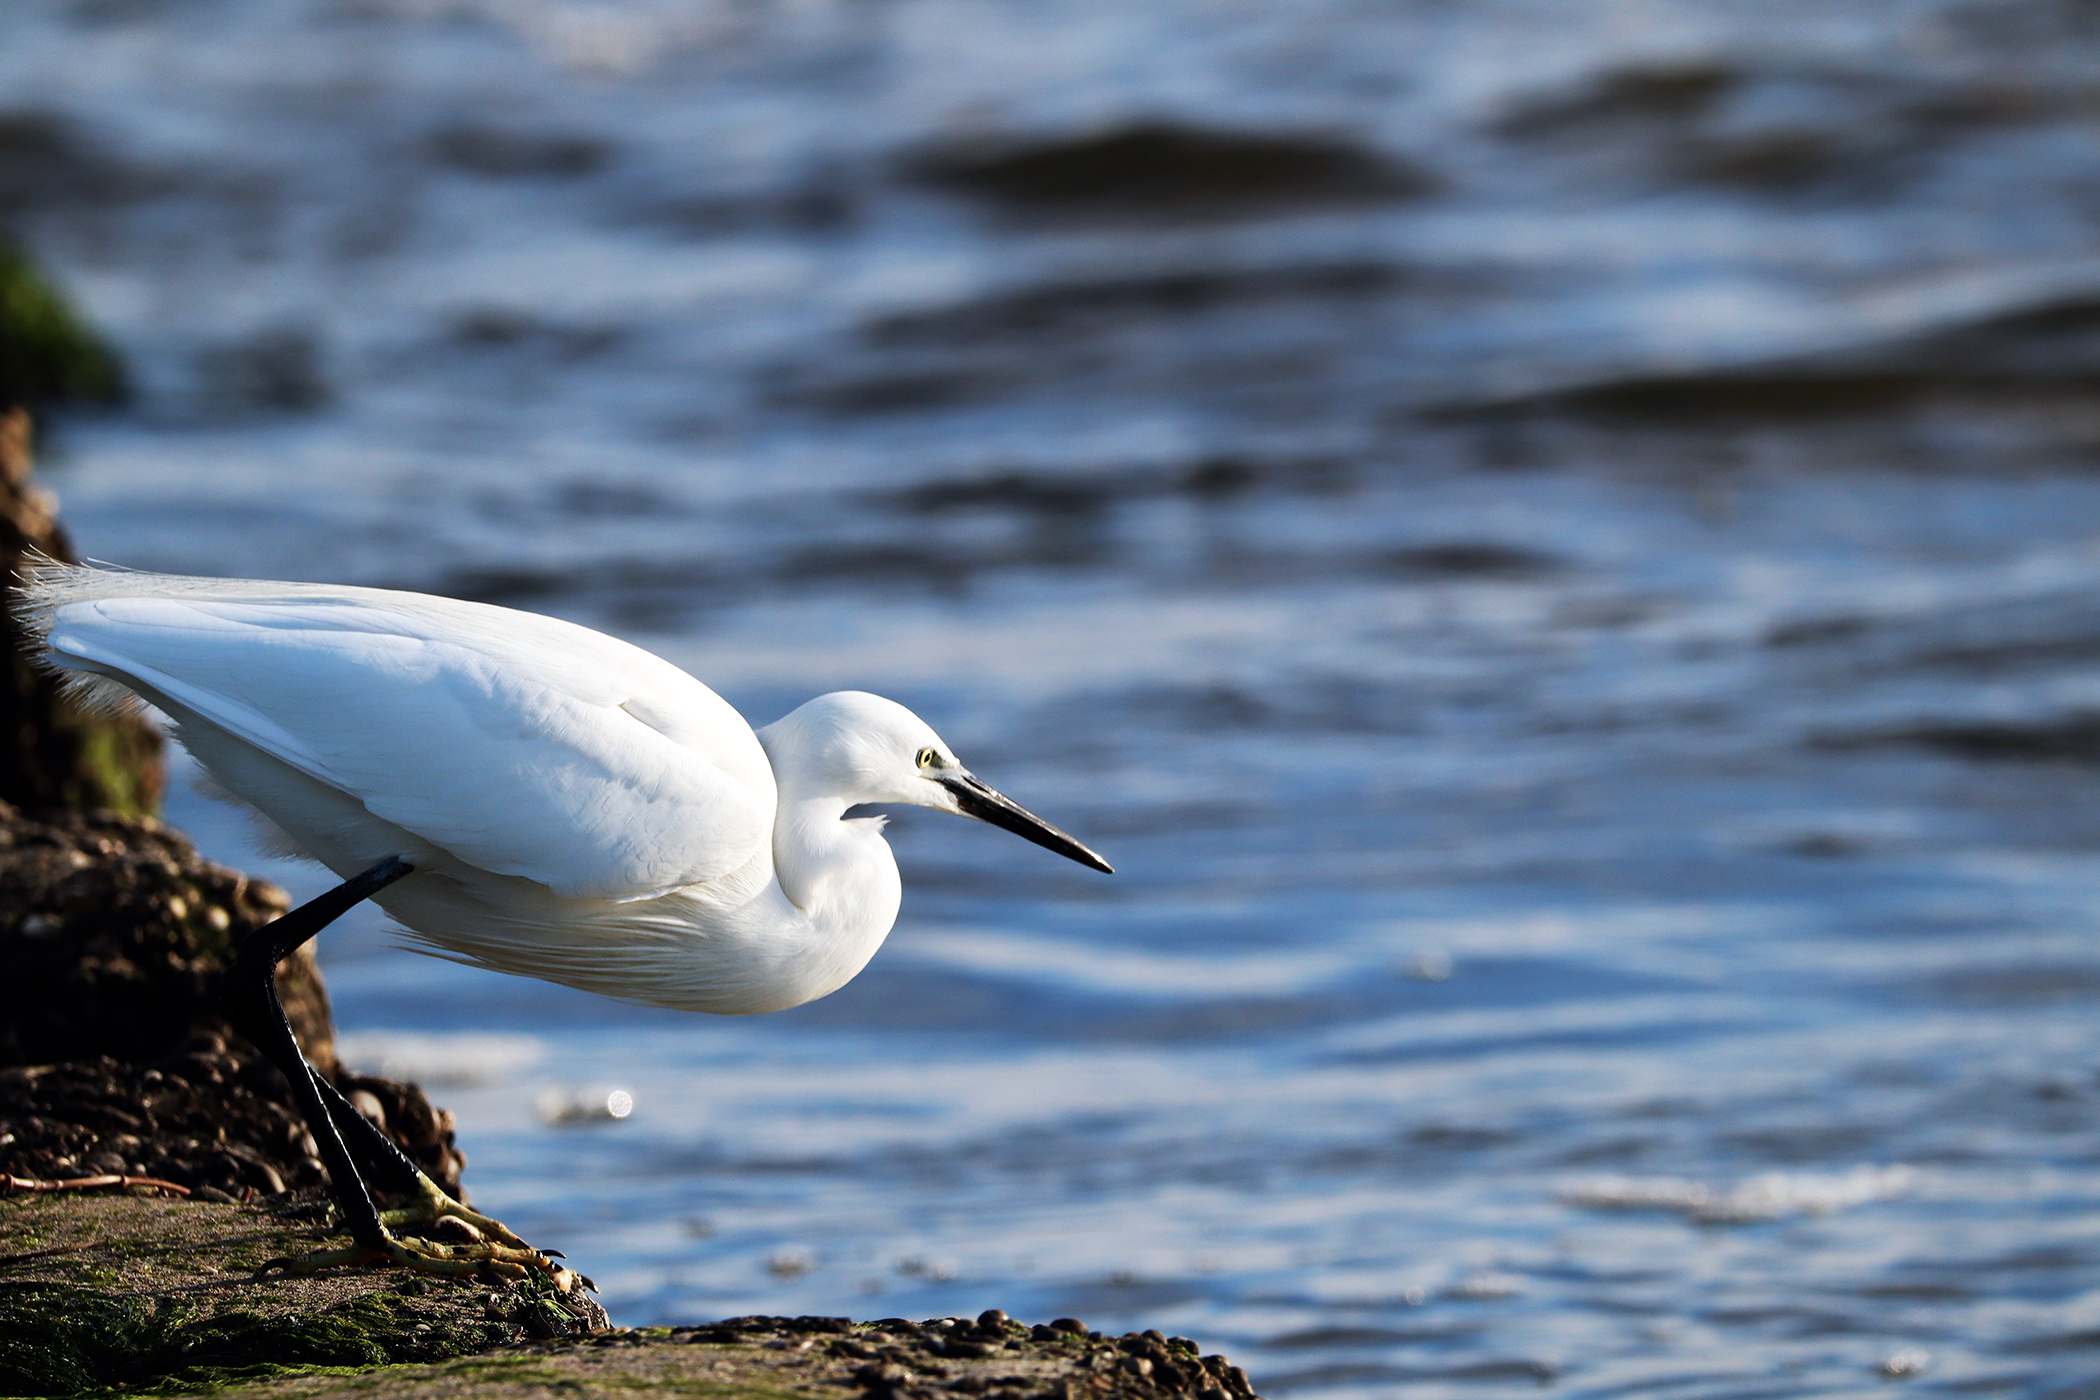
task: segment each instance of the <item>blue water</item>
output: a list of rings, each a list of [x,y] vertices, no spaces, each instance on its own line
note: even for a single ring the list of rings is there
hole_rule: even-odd
[[[1698,1397],[2100,1393],[2100,489],[2089,388],[2100,359],[2092,18],[2068,4],[1213,5],[987,7],[922,0],[20,0],[0,15],[0,214],[131,357],[142,393],[127,411],[62,424],[45,469],[84,553],[140,567],[421,587],[559,613],[658,649],[762,723],[823,689],[868,687],[918,708],[980,774],[1108,854],[1113,879],[931,812],[897,814],[906,912],[868,972],[824,1002],[751,1020],[652,1013],[400,952],[369,914],[331,930],[321,951],[352,1060],[421,1078],[457,1115],[475,1201],[578,1262],[626,1324],[749,1313],[1078,1315],[1097,1328],[1156,1326],[1232,1353],[1269,1397],[1536,1395]],[[1379,181],[1188,191],[1157,171],[1103,196],[929,175],[985,150],[1040,152],[1163,123],[1197,133],[1318,138],[1384,165]],[[255,853],[237,818],[177,785],[168,814],[218,858],[313,893],[317,874]],[[625,1120],[551,1121],[618,1088],[635,1104]]]

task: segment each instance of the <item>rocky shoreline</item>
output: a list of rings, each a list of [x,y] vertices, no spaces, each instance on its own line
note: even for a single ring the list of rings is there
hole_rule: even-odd
[[[32,815],[0,807],[0,1031],[0,1286],[0,1394],[41,1396],[192,1385],[323,1369],[362,1368],[453,1358],[522,1340],[601,1332],[611,1324],[595,1300],[537,1285],[422,1280],[390,1270],[344,1270],[308,1280],[256,1276],[264,1261],[331,1245],[326,1178],[282,1075],[230,1030],[220,1010],[221,987],[242,937],[289,906],[282,891],[201,859],[183,837],[155,820],[105,811]],[[285,1006],[317,1067],[449,1192],[464,1196],[451,1118],[412,1084],[353,1073],[336,1061],[327,997],[310,950],[280,967]]]
[[[607,1392],[928,1400],[946,1396],[1009,1400],[1253,1400],[1243,1372],[1157,1331],[1108,1338],[1071,1319],[1026,1327],[995,1310],[971,1319],[741,1318],[674,1328],[617,1329],[594,1299],[542,1282],[416,1277],[391,1268],[338,1269],[307,1278],[258,1273],[264,1262],[333,1244],[324,1174],[282,1075],[233,1033],[220,1010],[221,985],[243,937],[289,907],[282,890],[200,858],[187,840],[149,815],[161,786],[158,737],[135,716],[83,714],[17,653],[18,627],[0,601],[0,804],[0,1099],[0,1396],[178,1393],[249,1397],[367,1395],[518,1397]],[[309,1059],[451,1194],[466,1198],[452,1120],[414,1085],[355,1073],[337,1062],[326,991],[309,947],[280,965],[280,994]],[[71,557],[49,499],[30,482],[26,415],[0,413],[0,577],[32,550]]]
[[[1254,1400],[1243,1372],[1185,1340],[1148,1332],[1109,1338],[1070,1318],[1030,1328],[994,1310],[972,1319],[739,1318],[679,1327],[616,1328],[587,1316],[586,1302],[534,1280],[517,1283],[410,1277],[393,1270],[339,1270],[309,1278],[255,1275],[261,1261],[319,1243],[312,1210],[110,1195],[12,1200],[0,1209],[0,1394],[196,1393],[246,1397],[388,1393],[424,1396],[534,1396],[627,1390],[650,1393],[928,1400],[964,1396],[989,1400]]]
[[[156,1177],[210,1200],[252,1200],[319,1188],[325,1179],[281,1073],[235,1037],[220,1011],[220,984],[242,937],[289,906],[281,890],[201,859],[182,836],[152,819],[101,813],[30,818],[0,803],[0,965],[11,970],[0,998],[0,1174],[55,1181],[111,1174]],[[279,971],[280,994],[311,1059],[440,1184],[456,1193],[465,1159],[453,1143],[451,1121],[414,1086],[348,1072],[336,1063],[326,994],[310,950],[303,949]]]

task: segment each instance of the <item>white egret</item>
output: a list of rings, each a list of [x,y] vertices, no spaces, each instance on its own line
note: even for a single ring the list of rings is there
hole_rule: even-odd
[[[92,704],[153,704],[223,794],[253,810],[284,850],[319,861],[345,883],[247,938],[229,986],[236,1023],[287,1075],[327,1167],[355,1246],[278,1263],[296,1269],[385,1259],[441,1273],[550,1271],[564,1287],[573,1278],[502,1226],[448,1198],[304,1062],[274,992],[276,963],[361,899],[375,899],[427,952],[642,1003],[732,1015],[790,1008],[835,991],[865,966],[895,921],[902,885],[879,818],[845,817],[858,804],[903,802],[979,818],[1105,873],[1101,857],[976,779],[927,724],[898,703],[857,691],[824,694],[756,733],[729,704],[684,671],[635,646],[565,621],[482,604],[369,588],[179,577],[40,563],[23,589],[24,616],[52,665]],[[359,1172],[360,1162],[385,1188],[418,1197],[417,1207],[380,1214]],[[398,1238],[387,1227],[444,1222],[469,1244]]]

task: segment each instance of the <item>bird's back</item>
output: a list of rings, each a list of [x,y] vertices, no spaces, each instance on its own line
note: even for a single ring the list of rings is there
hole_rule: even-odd
[[[25,588],[29,624],[45,639],[47,659],[106,701],[117,684],[165,710],[185,733],[201,725],[353,801],[366,811],[485,871],[531,879],[563,896],[632,901],[707,882],[743,866],[770,841],[775,795],[771,767],[747,723],[705,685],[647,651],[571,623],[493,606],[385,590],[173,576],[44,565]],[[298,793],[251,791],[271,765],[213,764],[210,744],[191,745],[221,781],[299,840]]]

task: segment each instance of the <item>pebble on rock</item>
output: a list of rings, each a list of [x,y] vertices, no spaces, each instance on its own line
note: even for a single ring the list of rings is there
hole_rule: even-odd
[[[106,813],[28,817],[0,802],[0,962],[10,973],[0,984],[0,1173],[42,1182],[107,1175],[144,1175],[176,1183],[206,1200],[245,1200],[319,1188],[325,1178],[282,1075],[230,1031],[221,1012],[220,985],[241,937],[289,907],[281,890],[202,860],[183,837],[155,821]],[[335,1062],[327,999],[309,953],[282,965],[279,990],[307,1054],[444,1189],[458,1195],[464,1159],[454,1144],[450,1124],[415,1086],[343,1071]]]

